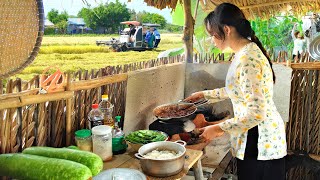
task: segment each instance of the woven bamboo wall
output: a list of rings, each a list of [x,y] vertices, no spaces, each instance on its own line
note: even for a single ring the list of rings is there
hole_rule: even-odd
[[[6,109],[0,109],[0,153],[18,152],[27,147],[34,146],[46,146],[61,147],[66,146],[66,125],[67,103],[64,97],[58,100],[36,104],[31,103],[22,107]],[[108,93],[111,101],[115,106],[114,115],[119,115],[124,116],[126,92],[126,81],[110,83],[90,89],[80,90],[73,92],[71,115],[71,134],[73,135],[76,130],[86,127],[87,119],[87,115],[91,108],[91,104],[99,102],[102,94]],[[179,56],[176,57],[164,58],[131,64],[122,66],[108,67],[99,70],[83,71],[76,72],[71,76],[72,82],[76,82],[95,79],[101,77],[107,77],[114,74],[118,74],[145,68],[148,68],[183,61],[183,57]],[[12,80],[12,79],[0,81],[0,94],[0,101],[6,99],[5,102],[10,103],[10,96],[14,97],[28,95],[35,95],[38,93],[39,81],[39,76],[35,76],[30,82],[23,83],[21,79]]]
[[[320,68],[319,63],[311,63],[309,67],[293,67],[292,78],[290,108],[290,119],[287,125],[287,139],[288,149],[297,151],[297,150],[317,155],[320,155],[320,95],[319,97],[320,89]],[[288,179],[297,180],[304,180],[302,179],[310,180],[314,180],[313,175],[310,171],[306,169],[301,167],[301,168],[292,169],[288,174]],[[316,65],[318,67],[313,67]]]

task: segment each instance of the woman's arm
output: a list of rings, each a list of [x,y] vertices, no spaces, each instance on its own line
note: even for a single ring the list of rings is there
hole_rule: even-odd
[[[204,93],[204,97],[209,100],[219,100],[221,101],[229,98],[229,97],[225,89],[225,87],[221,88],[219,88],[212,90],[201,91]]]
[[[209,100],[213,102],[216,102],[221,101],[225,99],[229,98],[227,93],[225,89],[226,88],[218,88],[213,90],[199,91],[192,94],[188,97],[183,100],[185,102],[196,102],[205,99]]]

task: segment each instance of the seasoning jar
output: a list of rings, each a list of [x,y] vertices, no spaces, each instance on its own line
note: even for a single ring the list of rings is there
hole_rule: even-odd
[[[92,134],[93,148],[93,152],[101,157],[103,161],[107,161],[112,159],[112,127],[105,125],[100,125],[92,128]]]
[[[75,132],[75,139],[77,147],[81,150],[88,151],[92,152],[92,142],[91,131],[87,129],[81,129],[83,130],[79,130]]]

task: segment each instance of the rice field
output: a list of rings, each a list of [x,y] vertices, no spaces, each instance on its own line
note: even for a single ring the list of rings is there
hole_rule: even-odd
[[[59,67],[64,72],[74,72],[80,70],[86,70],[97,69],[108,66],[128,64],[135,62],[139,62],[157,58],[158,54],[163,51],[170,49],[182,47],[183,45],[182,38],[182,34],[162,34],[162,38],[158,48],[151,51],[137,52],[139,51],[115,52],[111,51],[108,46],[98,46],[95,44],[96,40],[108,40],[112,37],[118,38],[118,35],[106,36],[97,35],[89,36],[45,36],[43,39],[41,48],[39,53],[35,60],[26,68],[16,76],[24,80],[28,80],[37,74],[41,74],[46,67],[53,66]]]

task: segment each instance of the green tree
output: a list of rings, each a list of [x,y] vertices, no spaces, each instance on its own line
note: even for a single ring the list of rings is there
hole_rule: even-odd
[[[47,17],[52,23],[56,24],[62,21],[67,21],[68,17],[68,13],[65,11],[60,14],[58,10],[54,9],[52,9],[48,12]]]
[[[66,34],[67,30],[68,22],[66,21],[61,21],[57,23],[56,26],[59,30],[60,33],[65,34]]]
[[[135,21],[139,21],[140,22],[137,17],[138,14],[134,11],[136,10],[133,10],[129,9],[130,16],[130,20]]]
[[[182,32],[183,30],[183,26],[176,25],[167,23],[165,27],[166,30],[170,32]]]
[[[291,31],[294,23],[298,22],[302,22],[300,20],[293,16],[280,16],[276,17],[272,17],[266,20],[265,20],[258,18],[254,20],[251,21],[251,25],[253,30],[255,31],[256,35],[265,47],[270,53],[271,56],[274,51],[283,50],[291,50],[293,47],[293,42],[291,38]]]
[[[117,31],[119,26],[120,26],[120,22],[129,20],[130,18],[130,13],[128,9],[125,4],[121,4],[118,0],[117,1],[99,5],[98,7],[92,9],[84,8],[78,13],[78,16],[83,18],[87,25],[91,28],[95,30],[99,28],[102,28],[107,31],[111,33],[115,32]]]
[[[138,15],[138,18],[140,18],[140,22],[145,23],[149,23],[160,24],[163,29],[165,27],[167,23],[164,17],[156,13],[151,13],[143,11],[143,12]]]

